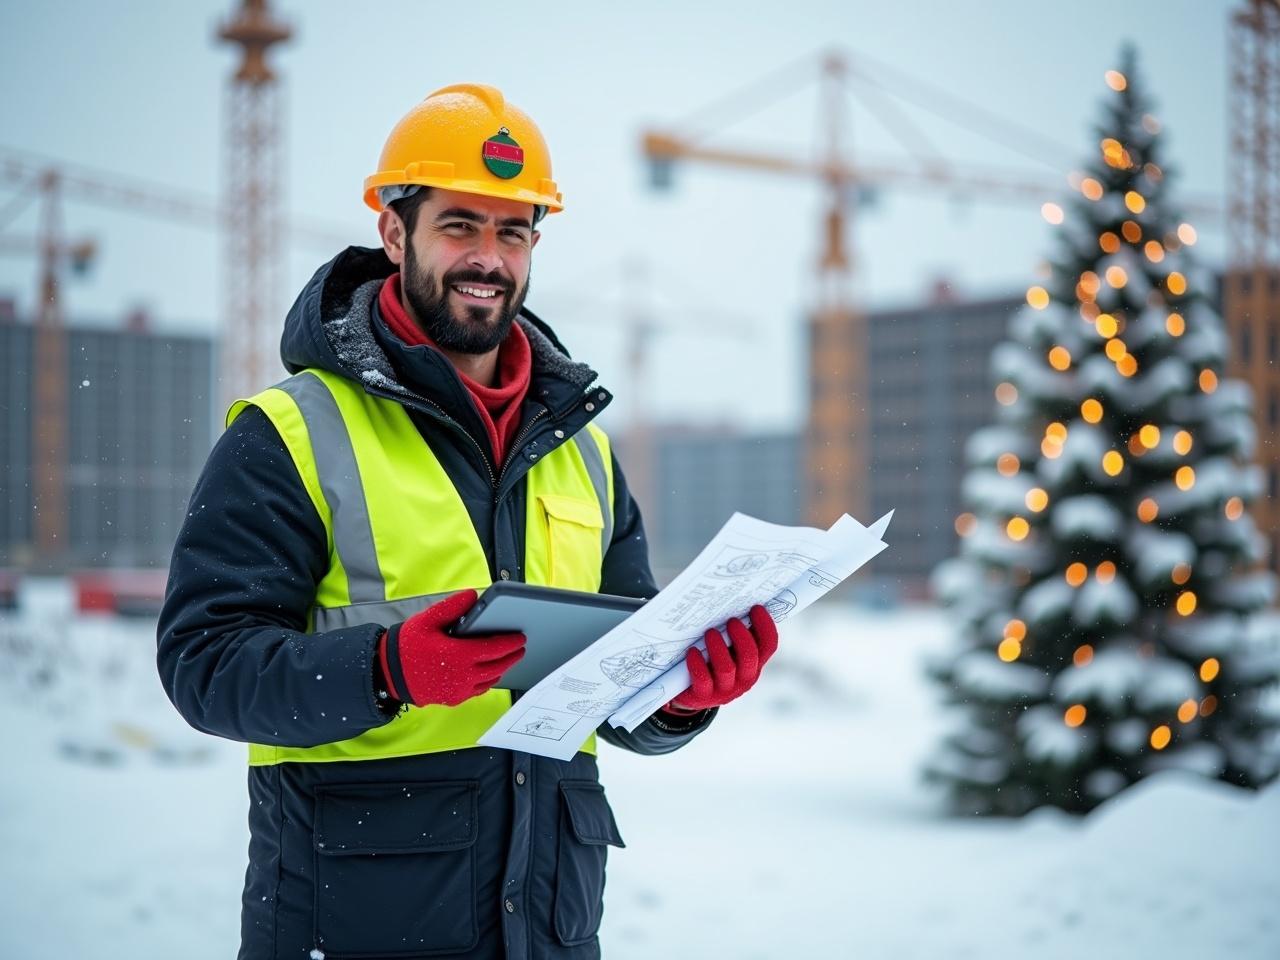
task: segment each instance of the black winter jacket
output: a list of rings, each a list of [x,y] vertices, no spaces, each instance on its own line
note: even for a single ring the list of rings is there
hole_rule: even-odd
[[[623,844],[589,754],[564,762],[516,752],[481,747],[406,758],[249,767],[251,841],[243,900],[241,960],[325,957],[597,957],[606,846]],[[381,624],[306,634],[307,615],[329,560],[325,531],[283,442],[264,413],[251,407],[226,430],[209,456],[176,543],[158,633],[158,668],[167,694],[191,726],[214,735],[266,744],[308,746],[348,739],[394,719],[375,699],[374,653]],[[482,422],[450,361],[431,346],[407,346],[388,331],[377,311],[378,283],[396,269],[380,250],[351,247],[316,272],[288,314],[281,349],[287,370],[321,367],[362,383],[369,392],[401,402],[462,496],[490,564],[490,577],[523,580],[525,475],[535,454],[567,441],[611,399],[587,366],[573,362],[549,328],[526,310],[519,319],[532,345],[533,371],[516,444],[504,465],[495,465]],[[601,592],[646,597],[656,594],[641,518],[615,458],[615,533],[603,561]],[[705,728],[714,710],[684,722],[653,717],[631,734],[603,725],[601,740],[641,754],[670,753]]]

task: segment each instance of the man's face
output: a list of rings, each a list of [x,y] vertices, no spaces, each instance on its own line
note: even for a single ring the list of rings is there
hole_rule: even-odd
[[[402,286],[407,303],[429,337],[443,349],[466,354],[486,354],[504,341],[527,294],[532,250],[540,236],[533,228],[533,205],[433,188],[429,197],[420,205],[412,237],[407,238],[402,273]]]

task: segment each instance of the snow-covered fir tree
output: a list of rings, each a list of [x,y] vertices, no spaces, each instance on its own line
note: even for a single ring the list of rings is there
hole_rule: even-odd
[[[1135,75],[1135,54],[1128,48],[1112,72],[1096,149],[1065,209],[1046,203],[1044,215],[1056,228],[1057,251],[992,357],[996,418],[967,442],[960,553],[934,571],[935,590],[956,615],[962,649],[930,664],[955,710],[957,728],[928,760],[925,777],[944,786],[956,811],[1016,815],[1043,804],[1084,812],[1157,769],[1184,768],[1244,785],[1259,785],[1277,774],[1274,691],[1280,667],[1256,612],[1272,603],[1275,579],[1259,566],[1266,548],[1246,509],[1262,488],[1261,471],[1250,464],[1256,440],[1249,387],[1222,377],[1228,340],[1208,297],[1213,279],[1190,255],[1196,236],[1168,198],[1169,170],[1162,164],[1160,127]]]

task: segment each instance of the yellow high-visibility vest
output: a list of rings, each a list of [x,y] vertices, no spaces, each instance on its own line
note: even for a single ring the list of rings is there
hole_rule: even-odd
[[[329,547],[328,569],[318,586],[307,624],[311,633],[368,623],[393,624],[419,611],[442,596],[466,587],[481,590],[491,584],[489,565],[469,515],[455,487],[400,402],[368,394],[360,384],[324,370],[308,369],[230,408],[227,425],[251,405],[267,414],[286,445],[325,529]],[[602,560],[613,534],[613,480],[608,437],[591,423],[583,431],[539,458],[528,471],[525,528],[525,581],[531,583],[592,592],[599,590]],[[250,744],[250,765],[401,757],[470,747],[512,704],[509,690],[492,689],[457,706],[412,707],[388,723],[343,741],[305,748]],[[595,753],[594,733],[581,749]]]

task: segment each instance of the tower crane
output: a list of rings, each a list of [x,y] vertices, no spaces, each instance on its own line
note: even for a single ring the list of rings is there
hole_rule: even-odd
[[[995,200],[1040,202],[1061,190],[1061,180],[1004,170],[958,165],[944,159],[925,136],[883,93],[894,93],[989,138],[1012,133],[1005,142],[1009,150],[1031,156],[1059,171],[1073,151],[1031,130],[1019,127],[865,56],[852,57],[833,51],[819,60],[824,138],[821,155],[809,158],[705,145],[706,132],[649,129],[642,134],[642,150],[650,165],[652,186],[669,188],[677,163],[697,163],[796,176],[821,182],[825,198],[820,254],[816,267],[818,293],[809,324],[809,408],[805,442],[805,509],[809,523],[825,527],[844,512],[866,515],[870,433],[866,400],[868,337],[865,317],[851,296],[854,267],[848,244],[858,193],[876,187],[958,190]],[[914,162],[854,162],[847,144],[851,127],[847,95],[855,94],[913,156]],[[775,95],[812,76],[813,58],[807,58],[700,111],[698,115],[729,116],[758,108],[768,93]],[[1209,222],[1221,216],[1217,204],[1200,199],[1183,205]],[[1078,188],[1078,174],[1067,179]]]
[[[35,549],[38,565],[56,570],[66,541],[67,517],[66,501],[68,362],[60,284],[67,268],[83,273],[98,252],[98,242],[90,238],[68,239],[63,233],[62,208],[64,201],[79,201],[203,229],[230,229],[233,220],[210,196],[92,169],[0,145],[0,183],[16,190],[0,212],[0,255],[37,255],[39,275],[34,328],[34,419],[32,462]],[[349,237],[338,227],[316,221],[294,220],[289,226],[289,240],[333,249],[347,245]],[[35,236],[8,233],[3,230],[37,197],[40,203],[40,231]]]

